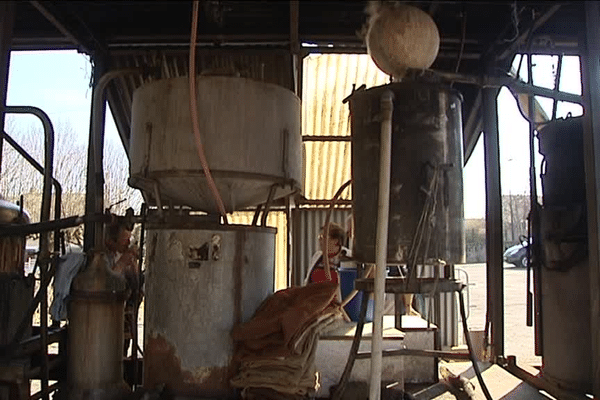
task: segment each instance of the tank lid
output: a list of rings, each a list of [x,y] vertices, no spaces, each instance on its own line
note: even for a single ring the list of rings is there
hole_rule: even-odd
[[[14,204],[0,198],[0,224],[30,224],[30,216],[26,211],[21,209],[18,205]]]

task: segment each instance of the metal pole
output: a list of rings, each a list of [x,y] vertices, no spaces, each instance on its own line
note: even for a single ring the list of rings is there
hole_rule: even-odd
[[[101,102],[98,106],[93,100],[91,106],[90,129],[88,143],[88,154],[86,184],[86,197],[85,214],[92,214],[96,212],[97,208],[97,186],[103,186],[103,176],[102,171],[95,171],[95,135],[99,132],[104,132],[105,116],[105,101]],[[99,54],[94,57],[93,75],[94,79],[94,85],[91,92],[94,99],[96,92],[100,91],[98,84],[99,78],[107,69],[105,58]],[[97,225],[93,223],[89,223],[85,225],[84,236],[84,251],[87,252],[93,248],[96,241],[96,231]],[[102,110],[96,110],[99,106]]]
[[[96,83],[93,90],[92,107],[91,113],[90,150],[88,153],[88,168],[88,184],[87,188],[88,192],[92,189],[92,194],[88,194],[88,199],[91,203],[86,205],[86,213],[102,213],[104,208],[104,184],[103,161],[103,155],[105,127],[105,98],[104,93],[107,86],[113,79],[123,75],[142,72],[141,68],[130,68],[111,71],[104,73]],[[93,226],[93,240],[88,239],[87,246],[93,245],[97,250],[103,246],[103,223],[96,223],[91,226]],[[97,67],[93,70],[97,73]]]
[[[45,144],[44,165],[44,171],[42,201],[40,216],[40,222],[50,221],[53,162],[54,154],[54,130],[49,118],[45,112],[38,108],[32,107],[20,107],[8,106],[4,108],[7,113],[30,114],[37,116],[42,122],[44,129]],[[47,285],[40,285],[39,289],[41,298],[40,311],[40,330],[42,351],[41,356],[42,360],[41,367],[41,385],[42,391],[46,394],[42,397],[47,400],[49,397],[47,392],[49,379],[47,325],[48,311]],[[48,272],[47,268],[50,261],[49,240],[48,233],[41,232],[39,242],[40,276],[41,282],[45,282]]]
[[[389,90],[383,93],[381,100],[380,112],[382,121],[381,126],[379,178],[378,207],[376,241],[376,273],[374,283],[374,316],[373,323],[370,385],[369,400],[379,400],[381,395],[382,351],[385,278],[386,274],[388,230],[391,163],[391,154],[393,103],[393,93]]]
[[[503,306],[503,253],[501,192],[500,175],[497,98],[499,89],[486,87],[483,91],[483,106],[485,165],[486,187],[486,231],[487,279],[488,311],[491,323],[493,357],[504,355],[504,329]],[[488,65],[488,71],[493,72],[493,62]]]
[[[584,125],[584,156],[586,183],[588,222],[589,263],[590,283],[590,304],[592,363],[592,370],[589,375],[592,377],[593,391],[595,398],[600,398],[600,245],[600,228],[599,224],[600,212],[600,118],[598,114],[600,103],[600,34],[598,27],[600,23],[600,5],[598,1],[585,1],[586,32],[586,49],[581,64],[581,69],[583,81],[583,91],[585,100]]]
[[[7,86],[10,61],[12,35],[15,13],[15,1],[1,1],[0,4],[0,131],[4,131],[4,123],[5,119],[4,108],[6,104]],[[3,150],[3,141],[0,137],[0,173],[1,171],[2,158]]]

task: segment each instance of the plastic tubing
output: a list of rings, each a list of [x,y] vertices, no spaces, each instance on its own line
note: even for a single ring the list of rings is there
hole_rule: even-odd
[[[209,188],[212,194],[218,209],[223,219],[224,224],[228,224],[227,215],[224,204],[215,183],[206,159],[200,133],[196,93],[196,67],[195,63],[196,49],[196,39],[198,23],[199,5],[199,0],[194,0],[193,2],[191,39],[190,40],[189,73],[190,97],[190,109],[192,124],[196,146],[203,170],[206,177]]]

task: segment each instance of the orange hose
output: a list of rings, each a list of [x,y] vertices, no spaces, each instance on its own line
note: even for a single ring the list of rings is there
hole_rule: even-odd
[[[200,133],[199,121],[197,108],[196,87],[195,59],[196,53],[196,39],[198,23],[199,5],[199,0],[193,0],[192,27],[190,43],[189,72],[190,96],[190,110],[193,130],[195,138],[196,147],[209,188],[213,196],[218,209],[223,218],[224,224],[228,224],[227,216],[224,204],[214,181],[206,159]]]

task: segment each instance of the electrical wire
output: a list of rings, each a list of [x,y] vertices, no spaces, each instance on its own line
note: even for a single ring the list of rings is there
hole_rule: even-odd
[[[189,70],[190,100],[190,109],[192,124],[195,140],[196,147],[209,188],[213,196],[218,209],[223,219],[224,224],[228,225],[227,215],[224,204],[215,183],[206,159],[204,149],[201,138],[197,106],[196,89],[196,64],[195,66],[197,32],[198,24],[199,4],[198,0],[193,0],[192,22],[192,26],[190,42]]]

